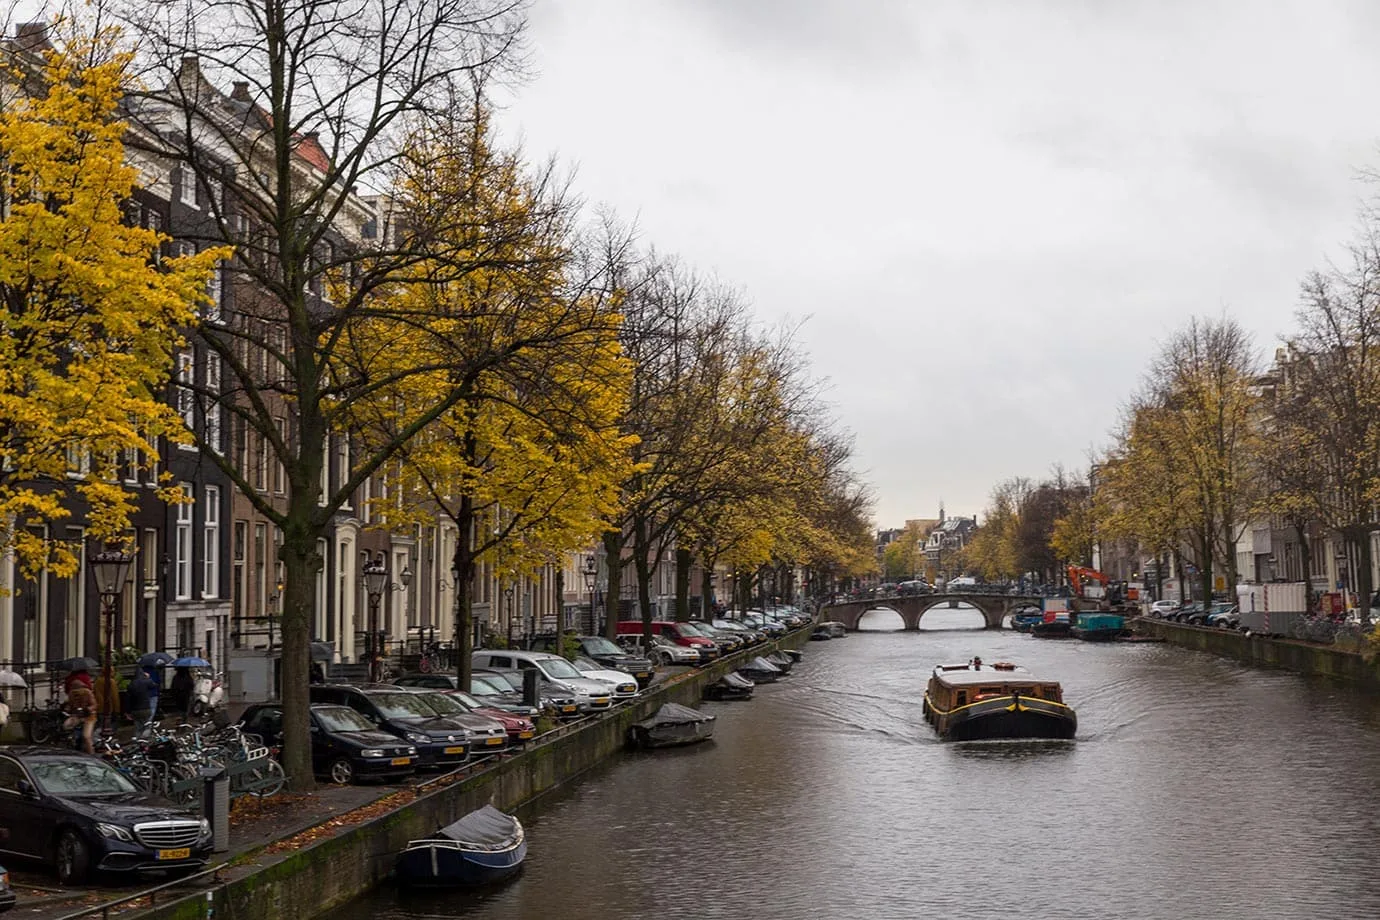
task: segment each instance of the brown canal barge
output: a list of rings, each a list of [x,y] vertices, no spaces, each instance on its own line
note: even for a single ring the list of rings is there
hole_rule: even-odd
[[[1037,677],[1029,671],[1009,662],[983,663],[978,657],[966,664],[943,664],[936,666],[924,696],[923,709],[925,717],[943,740],[1029,739],[1034,738],[1070,739],[1075,736],[1077,724],[1075,711],[1063,702],[1061,686],[1058,682]]]

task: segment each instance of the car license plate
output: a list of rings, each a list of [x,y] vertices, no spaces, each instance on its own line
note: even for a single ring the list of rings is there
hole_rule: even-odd
[[[462,746],[455,746],[451,747],[446,747],[443,752],[448,755],[457,754],[463,754],[466,749]]]
[[[593,704],[598,705],[604,705],[609,703],[609,697],[601,697],[599,698],[593,698],[592,700]]]
[[[534,731],[522,731],[518,733],[519,739],[531,739],[534,735]]]
[[[408,765],[411,761],[411,757],[397,757],[390,760],[391,765]]]
[[[160,860],[172,860],[185,859],[190,857],[190,848],[178,848],[176,849],[166,849],[158,850],[157,857]]]
[[[649,672],[637,672],[635,675],[636,678],[641,679],[649,678],[652,674]]]
[[[498,745],[503,743],[504,738],[493,737],[486,740],[486,745]]]
[[[577,706],[573,705],[567,705],[561,707],[561,711],[567,713],[573,712],[577,711]]]

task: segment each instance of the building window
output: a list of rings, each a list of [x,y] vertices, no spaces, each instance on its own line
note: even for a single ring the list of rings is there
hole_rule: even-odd
[[[350,444],[348,435],[340,435],[337,440],[337,474],[338,487],[343,489],[350,479]],[[351,494],[347,493],[343,497],[341,507],[346,510],[352,509]]]
[[[208,322],[217,323],[222,322],[223,296],[222,267],[218,260],[208,277],[206,293],[209,301],[205,309],[205,317]]]
[[[176,390],[177,410],[182,418],[185,426],[191,431],[195,431],[195,396],[192,388],[195,382],[195,361],[193,352],[185,351],[177,354],[177,385]],[[180,444],[179,448],[195,450],[195,445]]]
[[[216,486],[206,486],[203,513],[203,575],[202,598],[218,598],[219,576],[219,532],[220,489]]]
[[[193,537],[192,532],[194,504],[194,494],[191,484],[181,483],[179,488],[184,499],[176,505],[177,512],[175,538],[175,598],[181,600],[190,599],[192,590]]]
[[[285,490],[285,469],[276,451],[273,458],[273,491],[277,494],[283,494]],[[274,421],[278,436],[283,444],[287,444],[286,430],[287,426],[286,419],[281,417],[275,417]]]
[[[198,204],[197,197],[197,184],[195,174],[190,168],[184,166],[178,169],[179,177],[179,198],[182,204],[195,208]]]
[[[196,617],[180,617],[176,620],[177,626],[177,651],[179,655],[192,655],[199,651],[194,645],[196,638]]]
[[[244,615],[244,599],[247,589],[245,579],[246,547],[248,536],[248,521],[236,520],[233,526],[232,560],[232,614],[237,620]],[[237,623],[236,634],[240,630]]]
[[[260,434],[258,440],[258,461],[255,467],[255,487],[262,491],[267,489],[268,469],[271,463],[270,454],[271,446],[267,437]]]
[[[254,579],[256,594],[256,607],[261,617],[266,611],[267,588],[266,567],[266,525],[262,523],[255,523],[254,528]]]
[[[206,414],[206,422],[205,439],[210,448],[218,454],[222,452],[222,408],[219,398],[221,390],[221,357],[217,354],[207,354],[206,359],[206,387],[208,403]]]

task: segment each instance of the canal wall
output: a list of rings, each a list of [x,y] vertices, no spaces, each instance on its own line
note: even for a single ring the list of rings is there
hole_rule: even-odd
[[[252,870],[217,887],[137,914],[140,920],[262,920],[267,917],[309,918],[352,900],[384,881],[408,841],[426,836],[487,803],[507,812],[576,778],[624,750],[628,728],[667,702],[698,706],[704,687],[752,658],[770,651],[768,646],[739,652],[707,667],[682,674],[646,690],[636,702],[543,736],[542,742],[468,777],[422,794],[399,808],[288,853],[272,853],[272,844],[247,858]],[[768,645],[778,648],[797,648],[807,643],[812,628],[805,627]]]
[[[1285,669],[1305,674],[1318,675],[1349,680],[1380,691],[1380,658],[1326,645],[1291,639],[1247,635],[1242,632],[1193,626],[1151,618],[1141,618],[1134,622],[1138,632],[1157,637],[1176,645],[1234,659],[1250,665]]]

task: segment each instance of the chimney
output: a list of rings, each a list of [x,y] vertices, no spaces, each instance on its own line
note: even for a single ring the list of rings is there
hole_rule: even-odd
[[[236,101],[247,103],[252,102],[249,92],[249,85],[248,81],[237,81],[233,83],[233,89],[231,94],[231,98]]]
[[[17,24],[15,43],[18,49],[25,52],[38,53],[54,49],[48,38],[48,24],[44,22],[29,22]]]
[[[195,79],[200,76],[198,56],[192,55],[186,55],[181,58],[181,67],[179,73],[179,77]]]

